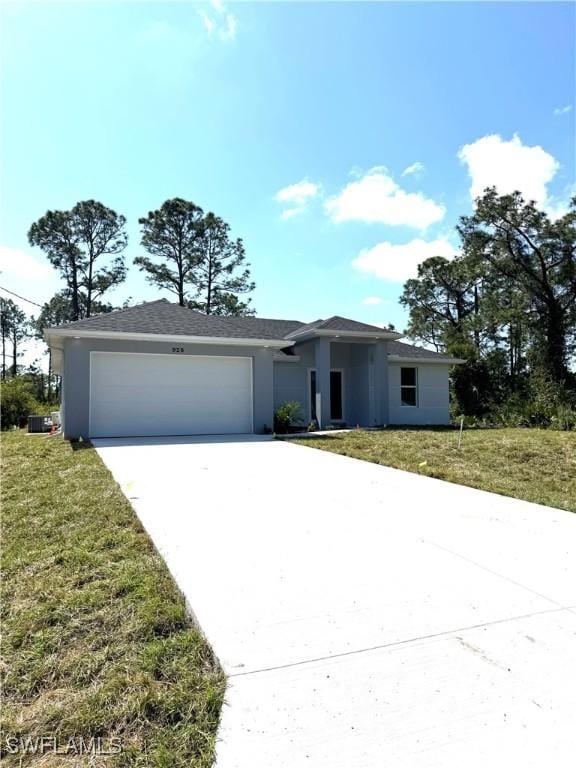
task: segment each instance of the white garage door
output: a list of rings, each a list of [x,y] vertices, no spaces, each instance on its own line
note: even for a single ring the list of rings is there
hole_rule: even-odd
[[[252,433],[252,371],[251,358],[235,357],[106,353],[91,352],[90,405],[90,437],[148,436],[204,434]]]

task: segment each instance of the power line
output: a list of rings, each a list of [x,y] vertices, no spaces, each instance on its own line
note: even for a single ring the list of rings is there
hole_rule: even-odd
[[[2,286],[0,286],[0,290],[4,291],[28,303],[36,306],[41,308],[44,306],[36,302],[26,298],[10,290],[5,288]]]

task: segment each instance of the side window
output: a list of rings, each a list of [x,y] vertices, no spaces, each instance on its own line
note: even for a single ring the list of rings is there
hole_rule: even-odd
[[[417,381],[417,368],[413,367],[401,367],[401,405],[414,407],[418,404]]]

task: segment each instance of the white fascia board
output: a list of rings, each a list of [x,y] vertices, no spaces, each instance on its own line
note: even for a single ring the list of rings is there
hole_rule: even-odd
[[[431,364],[448,365],[462,364],[466,362],[464,359],[454,358],[444,358],[440,359],[436,358],[412,357],[402,356],[402,357],[390,355],[388,357],[389,363]]]
[[[377,340],[396,340],[403,338],[403,334],[382,329],[381,333],[377,331],[371,332],[321,329],[317,330],[314,329],[301,332],[295,332],[286,337],[299,342],[307,338],[312,338],[318,336],[329,337],[333,339],[338,338],[345,338]]]
[[[50,346],[52,339],[65,338],[123,340],[159,342],[205,344],[229,346],[254,346],[259,347],[282,348],[291,347],[295,343],[290,340],[262,339],[196,336],[169,334],[136,333],[79,330],[65,329],[44,329],[44,338]]]

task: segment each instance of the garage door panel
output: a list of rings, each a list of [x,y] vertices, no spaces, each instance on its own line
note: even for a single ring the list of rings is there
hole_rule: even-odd
[[[214,401],[214,393],[198,387],[179,387],[171,385],[152,387],[122,385],[118,387],[101,387],[99,392],[95,393],[95,402],[102,403],[114,403],[121,402],[129,405],[134,402],[151,404],[151,393],[161,401],[168,400],[189,405],[192,399],[197,405],[202,403],[207,406]],[[247,387],[235,388],[231,385],[224,386],[218,385],[218,393],[223,396],[218,398],[219,405],[223,397],[228,401],[240,405],[250,396],[251,389]],[[157,404],[161,407],[161,402]]]
[[[166,355],[91,353],[90,415],[91,437],[243,433],[252,432],[252,371],[251,358],[239,357],[193,356],[174,357]]]

